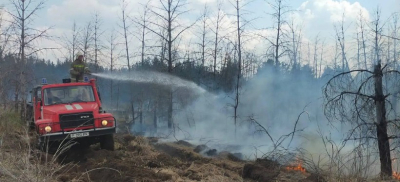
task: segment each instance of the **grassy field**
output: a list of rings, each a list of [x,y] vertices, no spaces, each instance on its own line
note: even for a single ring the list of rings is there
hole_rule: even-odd
[[[251,182],[256,181],[299,181],[304,182],[335,181],[381,181],[372,179],[367,179],[356,174],[341,174],[315,167],[317,164],[306,164],[303,169],[299,170],[292,166],[285,166],[267,159],[259,159],[255,161],[244,161],[237,158],[228,152],[220,151],[214,157],[206,157],[195,151],[196,147],[184,141],[180,141],[165,143],[159,143],[157,138],[147,138],[139,136],[133,136],[126,134],[115,134],[115,151],[100,150],[99,145],[83,146],[75,145],[70,149],[66,146],[59,148],[55,154],[49,154],[36,149],[35,144],[35,135],[33,131],[28,131],[24,121],[20,120],[18,114],[4,111],[0,115],[0,181],[4,182],[25,181],[74,181],[78,182],[101,181],[206,181],[222,182],[241,181]]]

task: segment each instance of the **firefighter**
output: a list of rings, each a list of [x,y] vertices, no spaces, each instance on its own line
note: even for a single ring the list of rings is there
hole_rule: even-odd
[[[86,65],[83,60],[83,56],[84,57],[82,53],[78,52],[76,55],[76,59],[73,63],[72,61],[70,72],[71,82],[83,82],[84,77],[83,79],[84,74],[89,74],[91,73],[87,66]]]
[[[47,93],[47,104],[51,105],[54,104],[63,102],[61,100],[61,99],[53,95],[52,91],[50,90],[48,90]]]

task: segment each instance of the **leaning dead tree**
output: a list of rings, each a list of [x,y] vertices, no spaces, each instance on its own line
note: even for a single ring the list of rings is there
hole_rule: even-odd
[[[350,123],[352,127],[345,141],[361,141],[365,143],[377,142],[381,166],[381,172],[383,176],[391,176],[392,170],[390,139],[397,139],[397,133],[388,133],[388,127],[397,127],[399,119],[393,118],[388,119],[388,114],[391,108],[385,108],[391,104],[387,97],[391,94],[386,92],[382,89],[386,86],[382,81],[383,77],[393,78],[393,74],[398,74],[399,72],[395,70],[389,70],[386,65],[382,67],[381,61],[378,61],[373,71],[360,69],[361,70],[352,70],[338,74],[329,80],[324,88],[324,96],[326,101],[324,113],[330,121],[337,121]],[[357,74],[353,79],[352,74]],[[392,86],[397,83],[391,82]]]
[[[399,84],[395,76],[400,74],[399,70],[393,69],[387,64],[383,65],[380,59],[380,50],[381,45],[379,41],[381,38],[382,26],[379,21],[379,11],[377,11],[376,18],[372,23],[375,43],[374,48],[375,52],[374,59],[374,66],[373,70],[361,69],[345,71],[334,76],[328,81],[324,89],[324,96],[326,101],[325,110],[325,114],[330,121],[338,121],[350,123],[352,127],[345,141],[355,140],[364,143],[375,143],[378,149],[380,161],[381,177],[385,178],[392,175],[392,164],[391,151],[397,146],[391,146],[391,140],[396,140],[398,137],[397,129],[400,125],[400,120],[397,116],[389,114],[394,110],[391,100],[387,97],[393,94],[391,90],[383,88],[399,87]]]

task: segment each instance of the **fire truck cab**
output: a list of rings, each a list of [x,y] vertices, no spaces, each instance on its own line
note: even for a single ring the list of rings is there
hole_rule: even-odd
[[[34,126],[35,130],[38,135],[38,147],[48,146],[49,142],[59,142],[67,140],[76,140],[79,144],[90,145],[99,142],[102,149],[110,150],[114,150],[114,143],[113,134],[116,133],[116,120],[113,115],[102,110],[101,100],[95,83],[95,79],[87,80],[83,82],[70,83],[70,79],[63,79],[63,83],[53,84],[47,84],[46,79],[42,79],[42,85],[34,87],[31,93],[31,105],[33,110],[29,125]]]

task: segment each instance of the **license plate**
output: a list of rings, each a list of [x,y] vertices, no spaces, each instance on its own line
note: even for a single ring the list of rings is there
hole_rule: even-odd
[[[70,135],[71,139],[72,138],[84,137],[89,136],[89,132],[84,132],[80,133],[75,133]]]

